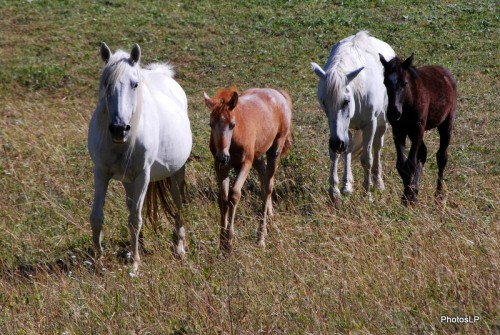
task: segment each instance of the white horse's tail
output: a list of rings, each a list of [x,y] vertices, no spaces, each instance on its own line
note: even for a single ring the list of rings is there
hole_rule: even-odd
[[[151,222],[154,230],[156,233],[158,229],[158,224],[160,217],[160,207],[165,215],[168,216],[174,217],[177,210],[177,208],[172,199],[169,192],[171,183],[170,178],[167,178],[162,180],[149,183],[145,200],[144,204],[145,214],[147,221]]]
[[[356,130],[352,137],[353,144],[352,142],[352,144],[351,159],[355,159],[360,156],[363,146],[363,139],[362,134],[363,134],[361,129],[357,129],[359,130]]]

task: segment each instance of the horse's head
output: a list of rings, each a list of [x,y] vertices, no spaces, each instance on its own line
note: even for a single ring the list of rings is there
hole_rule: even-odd
[[[362,71],[364,66],[346,74],[333,67],[327,74],[317,63],[311,63],[313,70],[319,78],[318,90],[317,94],[319,102],[321,106],[328,118],[330,133],[329,146],[332,151],[338,153],[344,152],[349,147],[349,129],[350,119],[354,116],[355,108],[355,102],[353,90],[350,84],[353,79]]]
[[[238,102],[238,93],[236,88],[225,88],[219,90],[215,96],[211,99],[205,92],[204,95],[205,103],[211,110],[210,120],[211,134],[211,149],[217,161],[225,165],[229,163],[230,155],[229,150],[233,133],[236,123],[234,109]]]
[[[138,64],[141,56],[141,51],[139,45],[135,43],[130,55],[122,51],[118,51],[113,55],[108,47],[105,43],[101,43],[101,56],[105,64],[101,78],[100,91],[101,99],[104,99],[109,118],[109,129],[113,142],[118,143],[126,143],[131,131],[131,127],[134,126],[132,120],[136,110],[138,110],[140,98],[138,96],[140,80],[140,68]]]
[[[387,117],[390,122],[394,122],[399,120],[403,111],[403,102],[404,94],[409,78],[410,73],[415,73],[415,70],[412,65],[414,54],[413,54],[403,62],[397,57],[395,57],[388,61],[380,54],[379,55],[380,60],[384,68],[384,84],[386,88],[388,98]]]

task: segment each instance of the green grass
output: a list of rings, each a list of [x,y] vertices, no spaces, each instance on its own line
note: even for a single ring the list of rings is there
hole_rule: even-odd
[[[500,332],[499,297],[499,196],[500,152],[498,144],[499,42],[498,6],[494,1],[456,2],[362,1],[185,1],[181,2],[77,1],[0,1],[0,151],[0,333],[5,334],[244,334],[367,333],[384,334],[427,333],[490,334]],[[433,204],[437,168],[434,157],[439,141],[436,132],[427,134],[429,156],[421,186],[419,206],[407,209],[400,204],[402,186],[395,168],[395,155],[390,129],[386,136],[383,158],[386,192],[375,194],[375,203],[368,203],[361,191],[361,164],[354,163],[355,193],[337,210],[328,205],[328,126],[316,99],[317,80],[308,63],[325,63],[333,43],[360,30],[369,30],[373,35],[389,43],[402,58],[415,52],[415,64],[444,64],[457,77],[459,92],[458,113],[446,176],[447,203],[444,209]],[[106,256],[97,271],[87,265],[92,249],[88,219],[93,194],[92,165],[86,149],[87,127],[96,102],[98,78],[102,65],[99,54],[101,40],[112,48],[129,50],[135,42],[141,44],[142,62],[169,61],[175,65],[178,80],[188,95],[190,116],[194,138],[193,158],[188,164],[189,202],[186,207],[188,258],[180,263],[169,252],[172,224],[165,221],[157,234],[145,226],[147,250],[139,278],[131,278],[121,256],[128,245],[124,193],[119,183],[111,183],[106,204],[105,242]],[[267,86],[287,89],[294,102],[294,147],[290,156],[282,161],[276,185],[275,214],[265,251],[254,245],[260,205],[258,178],[252,173],[244,189],[237,215],[235,251],[228,259],[219,254],[217,192],[209,145],[208,109],[203,104],[203,91],[213,94],[217,88],[236,84],[242,89]],[[441,324],[440,316],[481,316],[475,324]]]

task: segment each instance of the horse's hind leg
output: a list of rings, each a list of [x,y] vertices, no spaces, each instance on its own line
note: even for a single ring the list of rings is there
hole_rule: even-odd
[[[173,174],[170,178],[170,192],[172,196],[173,201],[175,205],[175,213],[174,215],[175,225],[173,233],[173,247],[174,255],[178,257],[183,257],[186,253],[185,249],[186,237],[184,225],[184,219],[182,213],[182,209],[183,197],[184,193],[183,191],[185,183],[185,165],[180,170]]]
[[[448,147],[450,143],[452,130],[452,123],[449,117],[445,122],[438,126],[438,130],[440,135],[440,145],[436,155],[438,170],[437,188],[436,191],[435,196],[438,201],[442,200],[443,184],[443,178],[444,170],[447,164],[448,158]]]
[[[94,198],[93,205],[90,217],[90,222],[92,230],[92,235],[95,248],[97,253],[96,258],[100,257],[103,251],[102,246],[102,241],[103,237],[102,228],[104,220],[104,209],[105,198],[110,178],[103,173],[98,169],[94,167]]]

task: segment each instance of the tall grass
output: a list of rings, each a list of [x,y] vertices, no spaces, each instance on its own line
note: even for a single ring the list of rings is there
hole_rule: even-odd
[[[500,332],[499,297],[499,198],[497,190],[500,170],[498,99],[498,11],[495,1],[414,3],[403,1],[244,1],[129,2],[125,1],[0,1],[0,144],[0,334],[137,334],[374,333],[378,334],[437,333],[487,334]],[[448,66],[459,82],[459,106],[446,175],[447,205],[435,206],[433,199],[437,169],[434,157],[439,141],[435,132],[426,136],[430,156],[424,172],[419,206],[407,208],[400,204],[402,186],[397,173],[391,131],[387,132],[383,158],[386,192],[376,194],[372,204],[362,195],[360,163],[354,163],[355,193],[336,210],[328,204],[328,126],[315,98],[317,81],[308,64],[325,62],[333,43],[364,28],[389,43],[402,58],[416,52],[415,64],[439,63]],[[91,264],[92,246],[88,219],[93,193],[91,162],[86,148],[87,124],[96,102],[98,75],[102,66],[98,51],[101,40],[114,49],[142,45],[142,62],[169,61],[176,67],[178,80],[187,92],[195,146],[188,167],[188,258],[178,262],[169,251],[172,224],[165,219],[158,233],[145,226],[146,251],[139,278],[130,278],[123,255],[128,247],[124,193],[118,182],[110,184],[105,211],[105,257],[97,267]],[[289,90],[294,102],[294,147],[290,156],[281,162],[275,193],[276,215],[272,221],[265,251],[254,245],[260,202],[258,176],[250,174],[237,215],[235,251],[229,258],[219,254],[217,192],[208,145],[208,111],[202,101],[204,91],[212,95],[219,86],[238,85],[241,89],[266,85]],[[440,323],[441,316],[480,316],[476,323]]]

